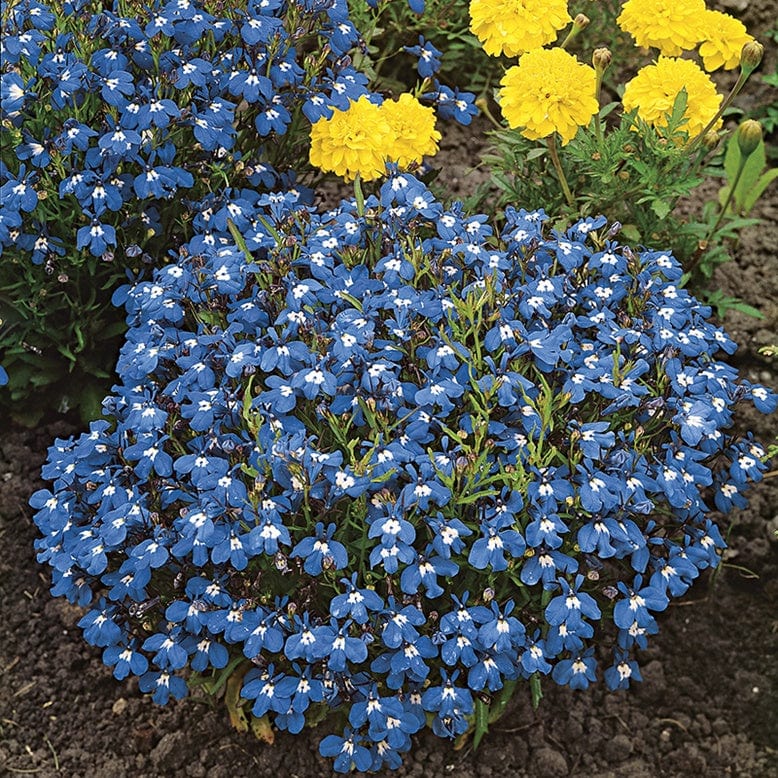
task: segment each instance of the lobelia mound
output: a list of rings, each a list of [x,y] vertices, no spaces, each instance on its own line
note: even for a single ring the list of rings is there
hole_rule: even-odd
[[[53,592],[90,609],[79,624],[120,680],[133,673],[160,704],[198,686],[224,695],[233,713],[245,707],[257,729],[271,724],[295,733],[328,717],[341,733],[324,736],[319,750],[341,771],[398,767],[414,733],[428,724],[442,738],[484,732],[522,678],[538,697],[541,676],[582,689],[602,675],[610,688],[624,688],[640,677],[635,654],[658,629],[655,617],[706,568],[716,566],[724,541],[708,514],[746,505],[743,490],[765,470],[763,447],[732,424],[738,402],[774,411],[776,397],[715,357],[737,347],[679,283],[682,271],[670,254],[620,246],[604,218],[584,219],[562,233],[547,228],[545,214],[508,208],[501,236],[495,236],[484,215],[468,215],[458,203],[446,210],[414,176],[392,172],[375,196],[348,200],[325,214],[301,204],[295,194],[242,194],[243,228],[194,238],[152,281],[119,290],[130,328],[117,367],[121,382],[103,404],[106,417],[77,439],[55,441],[43,473],[54,487],[34,494],[39,557],[53,568]]]

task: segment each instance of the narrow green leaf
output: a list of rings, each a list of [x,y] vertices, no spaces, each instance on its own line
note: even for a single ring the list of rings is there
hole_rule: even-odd
[[[537,709],[543,696],[541,684],[541,676],[536,672],[530,677],[529,681],[533,708]]]
[[[473,739],[473,751],[477,749],[483,737],[488,731],[490,706],[479,698],[476,698],[475,705],[475,723]]]
[[[741,213],[744,215],[748,214],[767,187],[771,183],[778,177],[778,168],[771,168],[761,176],[753,187],[745,194],[742,204]]]
[[[503,714],[517,687],[517,680],[507,680],[504,684],[503,688],[495,701],[491,704],[488,720],[490,724],[495,722],[500,719]]]

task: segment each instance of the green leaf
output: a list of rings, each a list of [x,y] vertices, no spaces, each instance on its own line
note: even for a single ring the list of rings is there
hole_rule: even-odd
[[[660,200],[652,200],[651,207],[653,211],[659,219],[664,219],[668,215],[671,210],[670,204],[664,201]]]
[[[238,732],[246,733],[249,729],[249,720],[244,709],[241,706],[240,692],[243,680],[243,674],[235,674],[230,677],[226,684],[226,689],[224,699],[225,705],[227,709],[231,724]]]
[[[736,132],[730,134],[727,142],[723,165],[726,179],[730,184],[734,180],[740,163],[741,155],[737,141]]]
[[[86,423],[93,420],[99,419],[102,415],[102,402],[104,395],[103,390],[99,384],[95,383],[89,383],[81,389],[78,402],[79,410],[82,421]]]
[[[533,708],[537,709],[543,696],[541,684],[541,676],[536,672],[530,676],[529,681]]]
[[[473,739],[473,751],[477,749],[484,735],[488,732],[489,724],[489,714],[490,706],[479,698],[476,698],[475,705],[475,723]]]
[[[745,196],[742,203],[742,214],[748,214],[767,187],[771,183],[778,177],[778,168],[772,168],[762,174],[756,183],[752,188]]]
[[[633,224],[622,224],[621,234],[631,243],[639,243],[641,240],[641,233],[637,226]]]
[[[497,698],[490,707],[489,715],[488,719],[489,723],[493,723],[500,719],[504,712],[517,687],[517,680],[506,680],[504,685]]]

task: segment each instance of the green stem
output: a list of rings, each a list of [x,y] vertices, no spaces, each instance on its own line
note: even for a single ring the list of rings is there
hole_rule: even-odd
[[[688,144],[687,149],[689,153],[695,151],[709,131],[712,129],[722,116],[724,112],[730,105],[741,90],[747,81],[749,73],[741,72],[737,81],[727,96],[722,103],[719,109],[713,117],[698,135]]]
[[[575,208],[575,201],[566,178],[559,158],[554,133],[548,137],[547,144],[551,158],[561,184],[563,192],[568,203],[571,207]]]
[[[354,179],[355,200],[357,209],[357,215],[361,217],[364,216],[364,195],[361,184],[361,180],[359,172],[357,172]]]
[[[594,116],[595,122],[595,130],[598,147],[601,151],[602,149],[603,137],[600,114],[600,97],[604,71],[598,68],[596,70],[595,99],[597,103],[597,109]]]
[[[736,175],[730,186],[728,194],[715,223],[706,236],[706,240],[710,240],[719,227],[731,203],[749,157],[741,157]]]

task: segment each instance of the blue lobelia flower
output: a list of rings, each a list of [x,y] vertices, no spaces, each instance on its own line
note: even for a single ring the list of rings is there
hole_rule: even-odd
[[[296,544],[290,555],[292,558],[301,557],[305,559],[304,566],[305,571],[311,575],[319,575],[325,566],[329,569],[338,570],[346,567],[348,563],[348,554],[344,546],[337,541],[331,540],[337,528],[334,523],[330,523],[325,530],[323,522],[318,522],[315,527],[316,536],[305,538]]]

